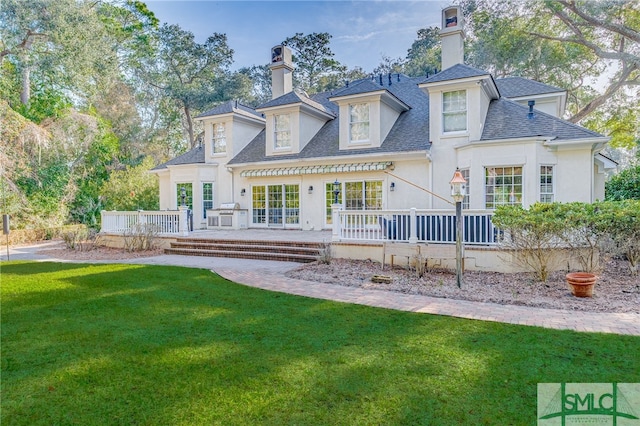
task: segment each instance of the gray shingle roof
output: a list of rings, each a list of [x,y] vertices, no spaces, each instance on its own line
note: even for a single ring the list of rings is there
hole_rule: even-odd
[[[351,83],[347,86],[341,89],[334,91],[332,97],[337,97],[353,95],[357,94],[374,92],[386,89],[382,85],[378,84],[376,79],[375,81],[370,78],[365,78],[363,79],[357,80]]]
[[[426,151],[430,148],[429,135],[429,100],[417,85],[424,77],[415,78],[401,77],[399,82],[395,78],[391,85],[378,86],[378,90],[385,89],[410,107],[408,111],[402,112],[380,147],[351,150],[339,150],[339,119],[329,120],[311,140],[300,153],[286,155],[266,156],[265,139],[265,131],[261,132],[249,145],[228,163],[236,164],[285,160],[348,156],[357,156],[374,153],[395,153],[419,151]],[[328,99],[341,94],[341,90],[314,95],[313,100],[321,104],[338,116],[338,106]]]
[[[529,109],[513,101],[502,98],[492,101],[489,106],[481,140],[488,140],[543,136],[555,137],[560,140],[601,137],[602,135],[577,125],[536,110],[532,119],[528,118]]]
[[[475,68],[462,64],[456,64],[428,78],[424,78],[419,83],[421,84],[438,82],[474,77],[491,75],[486,71]]]
[[[150,170],[160,170],[165,169],[171,165],[177,165],[205,163],[205,151],[204,147],[200,145],[183,154],[168,161],[155,167]]]
[[[335,116],[332,112],[323,106],[322,104],[315,101],[304,94],[294,91],[292,91],[281,96],[277,98],[271,100],[259,106],[257,109],[261,109],[273,107],[293,104],[300,103],[304,103],[319,111]]]
[[[565,90],[557,87],[520,77],[508,77],[494,80],[502,96],[509,98],[514,98],[526,96],[559,92],[565,92]]]
[[[262,115],[256,111],[252,108],[242,104],[236,101],[229,101],[218,106],[195,117],[196,118],[202,118],[211,116],[227,114],[232,113],[236,113],[248,116],[252,118],[258,118],[263,119]]]
[[[380,147],[346,150],[339,150],[339,118],[330,119],[312,138],[300,153],[270,156],[266,155],[265,129],[257,136],[239,153],[228,164],[265,163],[284,160],[319,159],[334,157],[354,157],[369,154],[390,154],[408,152],[427,152],[431,145],[429,131],[429,97],[417,86],[422,83],[452,80],[470,77],[491,76],[487,72],[464,65],[458,64],[428,79],[423,77],[411,78],[404,76],[393,78],[390,86],[386,78],[380,86],[379,80],[361,79],[341,89],[314,95],[310,98],[301,93],[291,92],[264,104],[260,108],[294,104],[302,102],[338,118],[339,106],[330,100],[337,97],[385,90],[408,106],[409,110],[400,113],[392,128]],[[532,119],[528,119],[528,108],[503,97],[490,103],[481,140],[494,140],[542,136],[553,137],[560,140],[602,137],[600,134],[536,110]],[[525,89],[533,89],[538,93],[548,93],[561,90],[538,82],[517,78],[499,80],[507,95],[525,93]],[[159,170],[171,165],[204,163],[204,148],[198,147],[153,169]],[[202,116],[228,113],[236,104],[227,103],[207,112]]]

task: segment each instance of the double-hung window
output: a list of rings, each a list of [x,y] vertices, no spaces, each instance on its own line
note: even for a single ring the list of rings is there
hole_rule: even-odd
[[[207,210],[213,208],[213,183],[202,183],[202,190],[203,212],[203,217],[206,218],[207,216]]]
[[[215,154],[222,153],[226,153],[226,138],[225,123],[217,123],[213,125],[212,148],[212,152]]]
[[[487,209],[494,209],[500,205],[514,205],[522,203],[523,187],[522,167],[516,166],[511,166],[507,167],[487,167],[485,170],[485,200]]]
[[[467,97],[466,90],[459,90],[443,93],[443,132],[467,131]]]
[[[274,149],[285,149],[291,147],[291,123],[289,114],[281,114],[279,115],[275,115],[274,120]]]
[[[540,168],[540,202],[545,203],[554,203],[554,193],[553,170],[553,166],[547,165],[541,165]]]
[[[362,143],[369,142],[370,136],[370,110],[368,102],[361,104],[355,104],[349,105],[349,143]]]

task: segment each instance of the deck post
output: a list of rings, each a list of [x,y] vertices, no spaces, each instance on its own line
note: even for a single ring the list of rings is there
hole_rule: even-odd
[[[339,213],[341,209],[341,204],[334,203],[331,207],[332,217],[332,241],[340,241],[340,217]]]
[[[187,236],[189,228],[188,227],[188,214],[187,216],[188,207],[186,206],[180,206],[178,207],[179,213],[179,235],[183,236]]]
[[[416,209],[415,207],[410,209],[410,219],[409,224],[410,231],[408,243],[415,244],[418,242],[417,233],[417,218]]]

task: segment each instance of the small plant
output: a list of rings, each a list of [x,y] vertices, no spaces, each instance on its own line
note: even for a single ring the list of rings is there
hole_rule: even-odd
[[[332,248],[331,243],[329,243],[325,241],[323,241],[320,248],[318,258],[318,262],[322,263],[323,264],[330,264],[333,258],[332,255]]]
[[[422,278],[427,271],[428,270],[427,265],[427,259],[422,253],[418,251],[418,253],[412,256],[412,258],[414,265],[416,274],[418,278]]]
[[[61,233],[61,237],[65,243],[67,249],[71,250],[86,251],[93,249],[96,243],[97,235],[97,231],[92,228],[88,228],[84,227],[77,227],[69,231]]]
[[[150,250],[155,249],[155,240],[158,234],[158,226],[153,224],[143,224],[137,223],[123,233],[124,245],[125,251],[132,252]]]

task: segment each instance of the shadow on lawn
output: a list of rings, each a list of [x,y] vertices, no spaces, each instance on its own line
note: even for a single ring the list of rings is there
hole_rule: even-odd
[[[582,381],[640,381],[632,359],[639,346],[637,337],[584,334],[401,312],[292,296],[233,284],[206,270],[124,265],[80,265],[41,263],[3,266],[3,275],[45,274],[66,287],[28,294],[12,294],[3,301],[2,331],[3,349],[3,423],[27,424],[115,422],[120,423],[328,424],[505,423],[533,422],[537,382]],[[587,372],[575,363],[575,356],[590,357],[596,367]],[[85,268],[83,274],[76,274],[75,268]]]

